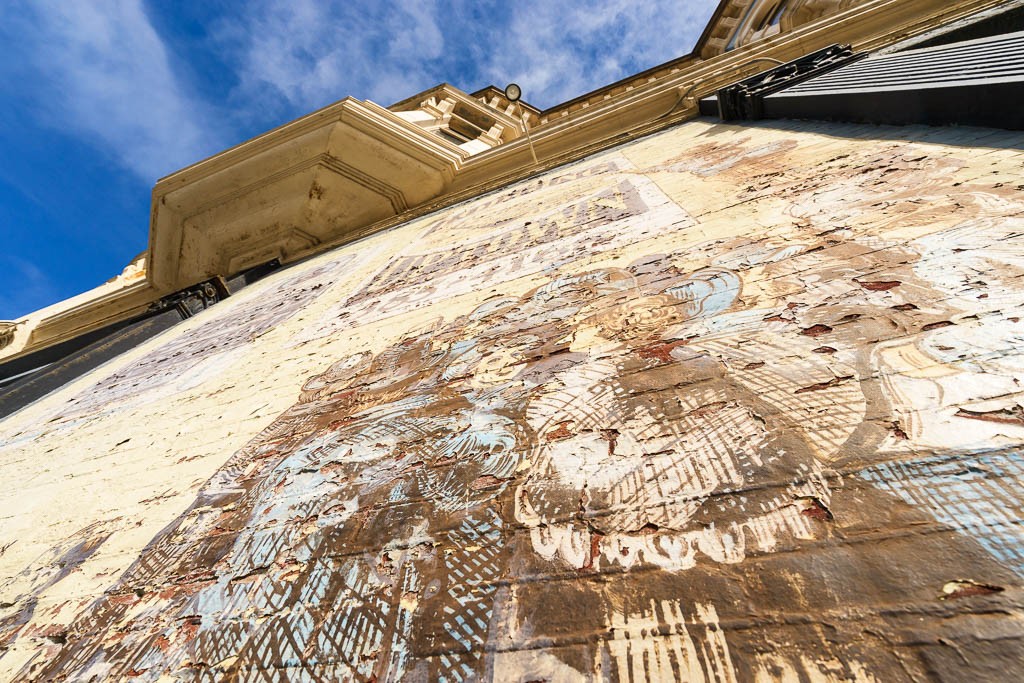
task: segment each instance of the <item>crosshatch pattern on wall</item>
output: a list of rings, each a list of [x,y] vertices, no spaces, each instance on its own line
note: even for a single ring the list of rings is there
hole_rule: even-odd
[[[876,139],[867,128],[833,126],[828,137],[800,124],[738,128],[695,121],[300,263],[1,423],[3,470],[26,492],[55,502],[78,486],[84,497],[45,509],[4,504],[0,590],[0,674],[19,680],[688,680],[692,681],[994,679],[1024,670],[1021,603],[1024,410],[1021,404],[1024,231],[1020,152],[976,131],[910,131],[910,142]],[[113,486],[102,505],[88,496]]]

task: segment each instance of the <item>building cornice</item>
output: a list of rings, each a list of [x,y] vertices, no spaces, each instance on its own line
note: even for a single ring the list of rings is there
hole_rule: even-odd
[[[225,276],[276,258],[284,263],[307,255],[326,240],[395,214],[445,192],[469,154],[457,146],[427,132],[378,105],[349,98],[321,112],[230,150],[214,163],[201,164],[161,180],[154,189],[147,278],[159,293],[169,293],[217,276]]]
[[[437,209],[696,116],[698,98],[764,69],[768,60],[788,61],[833,43],[848,43],[858,50],[874,50],[998,4],[1002,0],[870,0],[835,15],[707,59],[682,58],[540,113],[540,124],[531,129],[531,141],[520,135],[474,155],[398,115],[419,95],[388,108],[349,97],[163,178],[154,186],[145,279],[109,284],[21,319],[0,358],[12,358],[138,314],[163,296],[214,277],[224,277],[275,258],[285,264],[381,230]],[[488,88],[473,97],[444,84],[421,95],[436,91],[469,102],[487,101]],[[528,143],[532,141],[539,162],[534,164]],[[494,111],[494,118],[512,118],[508,112]]]

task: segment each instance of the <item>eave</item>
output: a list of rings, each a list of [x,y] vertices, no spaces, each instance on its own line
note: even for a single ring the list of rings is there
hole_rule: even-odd
[[[857,50],[873,50],[999,4],[1002,0],[970,0],[952,5],[946,0],[874,0],[804,27],[709,59],[682,58],[541,113],[540,122],[530,133],[540,163],[534,164],[526,137],[520,137],[473,156],[375,103],[347,98],[161,179],[154,187],[145,280],[117,288],[104,286],[21,319],[12,342],[0,352],[0,359],[14,358],[140,313],[164,296],[208,279],[222,277],[272,259],[287,263],[385,229],[409,219],[697,116],[697,99],[765,68],[767,60],[790,60],[833,43],[849,43]],[[442,84],[461,97],[473,97]]]

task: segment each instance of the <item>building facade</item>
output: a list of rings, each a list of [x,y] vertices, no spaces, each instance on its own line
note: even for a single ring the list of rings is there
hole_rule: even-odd
[[[3,328],[6,416],[0,423],[0,677],[12,680],[267,681],[412,680],[823,681],[1014,680],[1024,673],[1024,350],[1024,136],[1012,128],[906,125],[765,118],[727,121],[708,113],[735,95],[768,99],[765,74],[803,88],[868,59],[1004,42],[1021,11],[1018,2],[727,2],[692,55],[548,111],[514,105],[493,87],[468,95],[446,84],[388,108],[348,99],[160,181],[155,190],[149,251],[110,284]],[[794,63],[836,42],[851,46],[846,56]],[[964,78],[948,103],[990,87]]]

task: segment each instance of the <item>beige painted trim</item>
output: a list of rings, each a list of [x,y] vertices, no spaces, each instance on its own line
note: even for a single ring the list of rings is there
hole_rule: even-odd
[[[596,94],[593,100],[574,100],[574,108],[549,110],[530,134],[540,163],[533,163],[526,137],[518,137],[474,156],[376,104],[349,97],[161,179],[154,188],[145,282],[101,287],[22,318],[9,345],[0,350],[0,359],[12,358],[139,314],[160,297],[214,276],[231,275],[218,269],[248,267],[247,259],[273,252],[286,263],[394,226],[404,221],[695,117],[697,99],[766,67],[761,57],[787,61],[834,43],[849,43],[857,50],[874,50],[1000,4],[1005,0],[870,0],[848,10],[730,52],[621,85],[619,92]],[[346,223],[341,207],[329,221],[313,190],[327,183],[326,193],[344,197],[370,208]],[[247,216],[270,215],[280,214],[277,238],[271,230],[240,246]],[[476,101],[445,83],[434,89]]]

